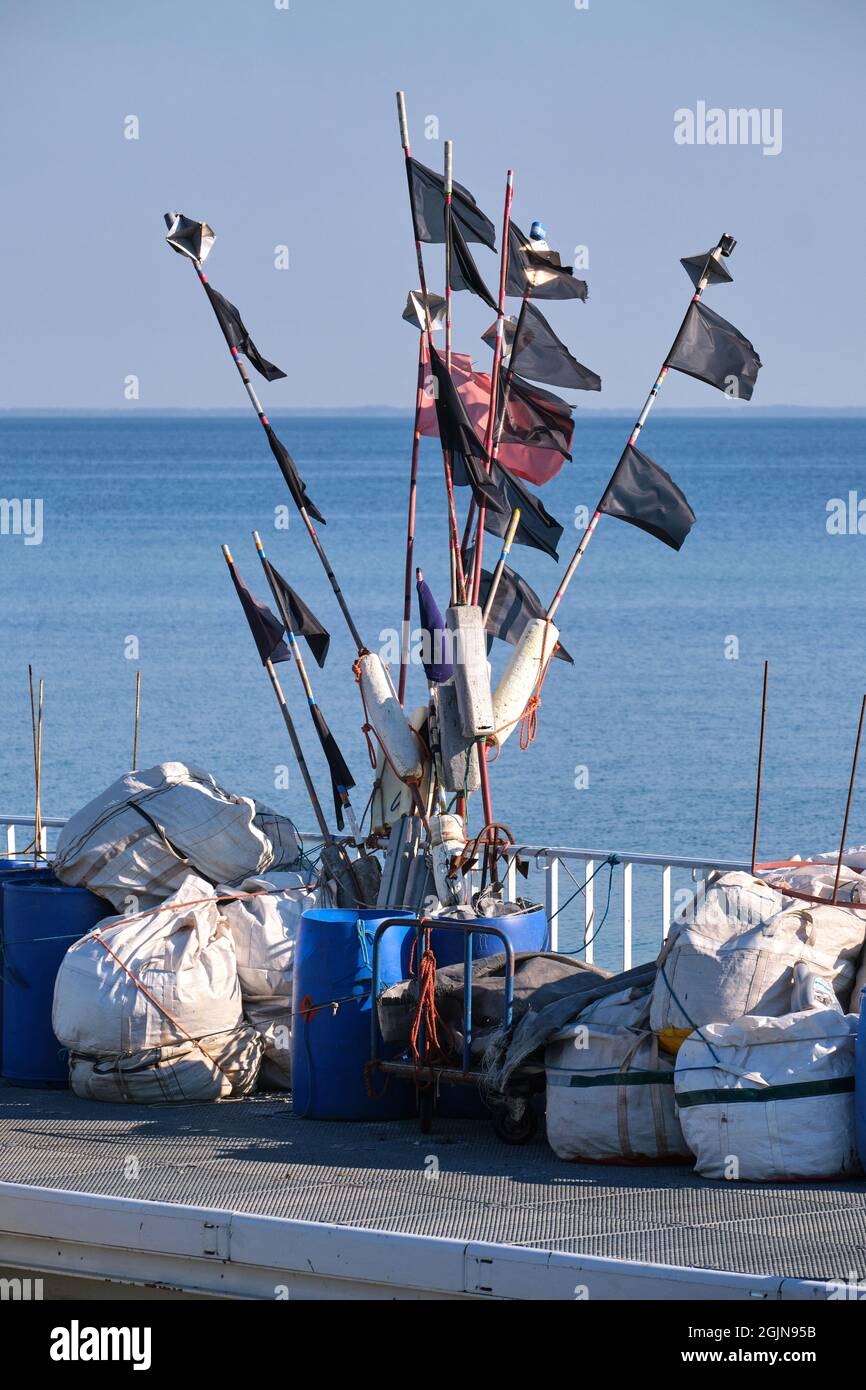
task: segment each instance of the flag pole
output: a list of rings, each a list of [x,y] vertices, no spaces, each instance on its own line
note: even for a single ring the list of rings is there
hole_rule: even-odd
[[[366,650],[348,607],[346,601],[306,507],[301,502],[298,506],[299,513],[321,562],[357,649],[360,655]],[[226,329],[214,311],[233,360],[261,425],[267,431],[270,424],[255,391],[238,349],[232,344]],[[200,261],[190,257],[201,286],[206,290],[208,282]],[[166,225],[171,226],[171,218],[165,215]]]
[[[138,738],[139,734],[140,701],[141,679],[141,670],[136,672],[136,683],[134,717],[134,731],[132,761],[132,772],[137,769]]]
[[[685,325],[693,303],[699,302],[708,283],[712,262],[717,262],[733,239],[724,234],[708,257],[704,274],[699,281],[664,362],[656,378],[627,442],[627,448],[635,445],[652,407],[669,372],[668,361],[681,331]],[[600,508],[616,474],[619,462],[610,479],[574,553],[546,614],[548,622],[552,619],[578,567],[602,514]]]
[[[491,452],[493,448],[493,434],[503,342],[509,243],[510,214],[513,197],[513,170],[509,169],[507,173],[503,220],[502,244],[500,262],[500,276],[495,335],[487,425],[485,432],[485,449],[488,455],[487,470],[488,476],[492,470]],[[468,553],[468,545],[475,514],[474,496],[470,501],[461,547]],[[477,604],[480,585],[480,560],[476,554],[473,570],[472,601]],[[483,531],[483,517],[480,517],[476,537],[476,553]]]
[[[420,239],[418,235],[412,195],[411,154],[404,91],[396,93],[401,143],[403,149],[420,285],[425,307],[426,330],[431,360],[433,351],[432,322],[427,295],[427,285]],[[452,573],[455,579],[452,585],[452,598],[454,594],[454,583],[462,590],[465,584],[460,547],[460,538],[457,523],[450,455],[444,441],[442,441],[448,515]],[[446,227],[446,242],[449,235],[451,193],[446,191],[445,223]]]
[[[412,454],[411,461],[407,528],[403,620],[401,634],[400,668],[398,690],[399,703],[404,706],[409,659],[411,624],[412,580],[420,438],[420,417],[423,401],[425,354],[424,350],[425,340],[423,329],[419,337],[419,355]]]
[[[768,660],[765,659],[764,665],[761,713],[757,768],[751,866],[752,876],[756,871],[756,863],[761,792],[766,720],[768,683]]]
[[[844,850],[854,789],[863,726],[866,713],[866,695],[864,695],[861,705],[852,764],[845,812],[840,840],[840,845],[836,868],[832,897],[832,903],[836,902],[837,894],[841,873]]]
[[[273,581],[268,565],[259,533],[255,529],[252,533],[257,552],[282,621],[285,627],[287,640],[311,711],[319,709],[307,672],[300,647],[291,624],[291,619],[281,595]],[[338,785],[337,790],[347,819],[354,844],[364,853],[363,841],[346,787]]]
[[[265,664],[293,749],[313,810],[319,829],[326,844],[331,846],[335,841],[325,817],[302,751],[301,745],[284,696],[281,685],[272,662],[269,658]],[[230,571],[234,561],[229,547],[225,543],[222,547],[222,552]]]
[[[485,627],[491,612],[494,600],[504,571],[506,560],[511,548],[520,520],[520,508],[515,508],[505,535],[499,559],[491,579],[491,583],[483,611],[483,623]]]

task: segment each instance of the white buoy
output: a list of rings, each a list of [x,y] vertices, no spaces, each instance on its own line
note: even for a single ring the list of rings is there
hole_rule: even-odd
[[[461,905],[467,901],[467,883],[462,874],[451,872],[454,858],[465,850],[465,838],[461,819],[455,815],[437,814],[430,817],[431,836],[430,854],[438,899],[443,906],[450,907]]]
[[[454,684],[463,735],[470,739],[490,736],[495,729],[483,615],[480,606],[471,604],[449,606],[446,616],[446,624],[453,637]]]
[[[375,777],[377,784],[371,806],[371,831],[378,834],[386,833],[401,817],[417,814],[417,805],[410,786],[400,779],[388,762],[381,747],[377,745]],[[430,790],[430,762],[425,758],[422,776],[417,788],[426,807]],[[409,727],[417,731],[423,729],[429,711],[426,706],[419,706],[408,717]]]
[[[400,704],[388,671],[377,654],[366,651],[359,659],[360,683],[368,720],[385,749],[389,760],[399,779],[410,782],[417,782],[423,774],[423,758],[420,744]]]
[[[496,731],[492,740],[497,747],[502,745],[519,722],[529,700],[535,691],[543,668],[550,658],[559,638],[559,630],[552,621],[542,618],[534,618],[529,621],[505,669],[493,698],[493,707]]]
[[[443,789],[447,792],[472,794],[478,790],[480,781],[478,742],[464,737],[454,682],[450,681],[438,686],[438,725]],[[469,760],[467,779],[467,756]]]

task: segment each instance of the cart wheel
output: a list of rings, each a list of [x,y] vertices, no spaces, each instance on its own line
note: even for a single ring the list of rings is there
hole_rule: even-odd
[[[433,1125],[434,1103],[434,1089],[432,1084],[418,1091],[420,1133],[425,1134],[431,1133]]]
[[[512,1145],[521,1145],[529,1142],[535,1137],[538,1127],[538,1117],[535,1111],[527,1104],[520,1116],[516,1116],[507,1108],[500,1111],[495,1115],[494,1122],[495,1133],[502,1142]]]

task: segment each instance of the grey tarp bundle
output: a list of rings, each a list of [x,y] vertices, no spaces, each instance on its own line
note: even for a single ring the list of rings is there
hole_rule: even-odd
[[[485,1089],[504,1094],[513,1073],[565,1026],[577,1020],[584,1009],[596,1001],[627,990],[638,993],[652,987],[658,969],[654,961],[611,976],[584,966],[585,972],[570,979],[570,988],[563,987],[554,998],[540,997],[537,1004],[523,1014],[510,1030],[499,1028],[491,1039],[484,1057]]]

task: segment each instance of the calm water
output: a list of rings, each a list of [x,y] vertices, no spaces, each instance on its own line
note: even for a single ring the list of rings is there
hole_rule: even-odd
[[[866,422],[855,420],[749,421],[744,409],[729,420],[657,419],[646,429],[645,448],[681,483],[699,520],[679,555],[623,523],[604,518],[558,616],[576,667],[555,663],[544,690],[537,742],[524,754],[512,737],[493,772],[495,810],[523,841],[748,856],[762,660],[772,662],[761,851],[769,858],[833,844],[839,833],[859,702],[866,685],[863,632],[865,536],[827,534],[827,499],[866,492]],[[275,769],[291,761],[283,725],[225,570],[219,546],[226,541],[254,592],[266,590],[249,534],[257,526],[272,559],[330,628],[334,639],[325,672],[310,664],[317,694],[360,786],[355,800],[363,806],[370,786],[349,637],[299,518],[274,530],[274,509],[287,500],[282,482],[254,420],[42,419],[0,422],[3,496],[44,498],[44,542],[28,546],[20,536],[0,536],[4,616],[0,690],[4,735],[0,747],[0,806],[30,810],[32,779],[27,663],[46,681],[43,811],[70,813],[130,766],[135,670],[142,668],[141,766],[176,758],[210,769],[227,787],[267,800],[309,829],[313,821],[294,767],[288,792],[275,790]],[[410,422],[332,419],[277,422],[327,520],[323,538],[364,637],[371,647],[400,620]],[[574,460],[544,492],[546,505],[567,525],[563,557],[578,539],[571,520],[577,505],[594,506],[624,439],[629,421],[578,415]],[[446,538],[439,446],[424,440],[416,554],[444,607]],[[557,570],[549,558],[521,548],[511,558],[544,598],[553,594]],[[284,681],[316,771],[321,774],[295,674],[284,666]],[[866,770],[849,837],[866,842]],[[409,676],[418,704],[425,695],[422,671]],[[493,664],[500,669],[510,649],[498,642]],[[138,639],[139,659],[125,655],[130,636]],[[587,787],[575,789],[577,768],[586,768]]]

